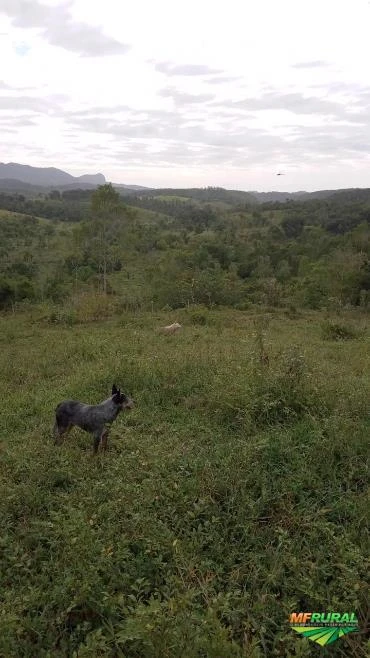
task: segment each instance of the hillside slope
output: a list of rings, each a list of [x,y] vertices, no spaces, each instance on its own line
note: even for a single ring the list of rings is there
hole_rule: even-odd
[[[75,177],[62,170],[52,167],[34,167],[17,163],[0,163],[0,179],[6,179],[17,180],[27,184],[46,187],[65,185],[76,183],[98,185],[106,183],[103,174],[89,175],[83,175],[79,177]]]

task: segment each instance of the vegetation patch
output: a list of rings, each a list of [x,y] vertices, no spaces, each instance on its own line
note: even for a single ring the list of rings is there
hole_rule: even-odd
[[[364,334],[363,330],[353,325],[346,323],[329,320],[322,323],[321,328],[321,332],[323,339],[328,340],[350,340],[354,339],[359,338]]]

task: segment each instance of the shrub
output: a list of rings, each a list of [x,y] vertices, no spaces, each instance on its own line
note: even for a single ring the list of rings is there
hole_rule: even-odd
[[[202,326],[204,326],[208,324],[209,320],[208,316],[204,313],[200,312],[194,312],[190,314],[190,320],[193,325]]]
[[[321,324],[321,332],[323,340],[348,340],[355,339],[360,337],[362,333],[359,329],[351,325],[333,321],[329,320]]]
[[[282,353],[280,357],[270,369],[262,368],[256,370],[254,383],[252,388],[249,407],[251,416],[255,425],[260,426],[282,424],[302,417],[306,415],[316,414],[322,405],[318,400],[315,389],[311,385],[304,358],[297,347],[291,347]]]
[[[72,326],[78,322],[77,314],[74,309],[69,309],[61,308],[59,309],[55,309],[51,312],[47,318],[47,322],[51,324],[58,325],[63,325]]]

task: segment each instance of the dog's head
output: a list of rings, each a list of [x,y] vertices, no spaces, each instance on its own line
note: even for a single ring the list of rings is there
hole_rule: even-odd
[[[134,407],[134,401],[123,393],[117,388],[115,384],[113,384],[112,389],[112,399],[114,403],[118,406],[120,410],[128,409],[129,410]]]

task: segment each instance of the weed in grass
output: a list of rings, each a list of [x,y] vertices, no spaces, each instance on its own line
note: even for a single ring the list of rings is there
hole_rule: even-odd
[[[250,393],[249,409],[255,424],[260,427],[265,425],[282,424],[296,420],[308,414],[320,414],[322,409],[312,384],[303,356],[297,347],[292,347],[283,352],[280,358],[276,358],[273,365],[268,371],[264,370],[255,372],[255,378]]]

